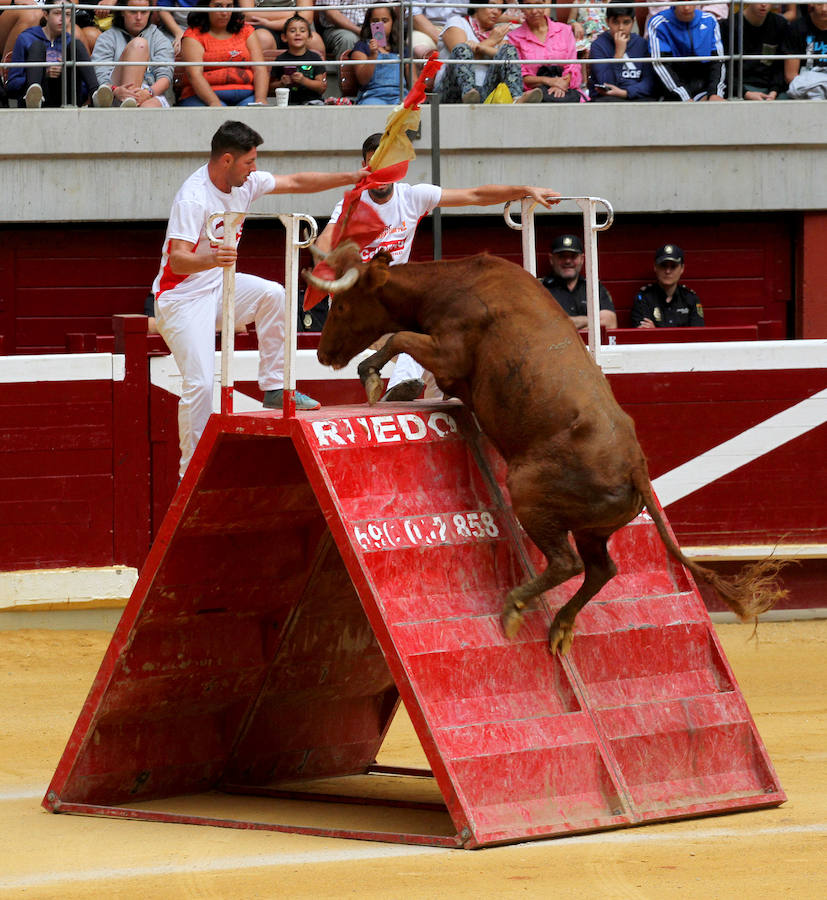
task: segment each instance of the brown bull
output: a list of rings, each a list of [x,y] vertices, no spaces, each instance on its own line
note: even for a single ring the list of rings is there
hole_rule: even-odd
[[[673,540],[654,497],[645,460],[632,421],[617,404],[607,382],[570,321],[535,278],[515,264],[485,254],[454,261],[408,264],[391,267],[385,253],[364,264],[353,244],[344,244],[326,257],[338,280],[326,283],[306,272],[304,277],[334,296],[317,354],[321,363],[340,368],[382,335],[392,333],[382,348],[360,364],[359,373],[372,405],[382,395],[381,368],[396,354],[406,352],[433,374],[439,387],[474,411],[484,433],[492,440],[508,465],[507,484],[516,516],[549,563],[544,572],[508,593],[501,618],[506,635],[516,635],[526,607],[542,593],[584,571],[583,584],[555,616],[550,631],[550,649],[565,654],[571,645],[576,614],[618,571],[607,551],[608,537],[647,508],[669,553],[715,590],[719,597],[742,619],[749,619],[770,608],[784,593],[774,581],[780,563],[771,559],[756,563],[729,580],[686,558]]]

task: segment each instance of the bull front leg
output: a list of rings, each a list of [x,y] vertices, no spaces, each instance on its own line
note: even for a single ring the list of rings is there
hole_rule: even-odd
[[[380,373],[383,366],[392,358],[400,353],[407,353],[426,369],[433,372],[439,362],[439,358],[434,340],[430,336],[411,332],[399,332],[390,336],[381,348],[357,365],[357,371],[367,394],[368,404],[375,405],[382,396],[383,388]]]
[[[357,372],[365,390],[369,405],[375,405],[381,397],[384,390],[380,374],[383,367],[395,354],[386,352],[392,338],[389,338],[382,347],[357,365]]]

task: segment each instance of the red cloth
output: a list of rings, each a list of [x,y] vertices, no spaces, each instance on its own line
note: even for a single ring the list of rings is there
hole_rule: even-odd
[[[371,173],[360,181],[343,198],[342,212],[334,227],[330,249],[336,248],[344,240],[354,241],[360,250],[377,237],[386,226],[373,209],[361,202],[361,195],[365,190],[401,180],[407,172],[409,161],[415,154],[408,138],[404,137],[407,147],[406,157]],[[425,96],[425,80],[433,77],[442,64],[434,51],[425,64],[419,77],[403,101],[403,108],[395,110],[388,119],[382,140],[373,157],[381,160],[384,155],[381,151],[386,140],[399,142],[400,137],[398,125],[410,116],[410,110],[418,109]],[[327,293],[309,284],[305,293],[303,308],[309,310],[324,298]],[[320,260],[314,268],[313,275],[330,282],[338,276],[326,262]],[[397,154],[391,154],[392,160]]]

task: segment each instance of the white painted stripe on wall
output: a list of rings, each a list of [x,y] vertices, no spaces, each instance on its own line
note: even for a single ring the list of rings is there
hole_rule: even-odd
[[[750,371],[820,369],[827,367],[827,340],[808,340],[804,341],[755,341],[708,343],[699,342],[689,343],[601,346],[599,352],[600,365],[606,374],[636,374],[682,372]]]
[[[315,350],[298,350],[296,361],[296,380],[325,381],[358,380],[357,367],[361,360],[371,355],[370,349],[357,355],[344,369],[336,370],[319,364]],[[150,379],[152,384],[177,396],[181,397],[181,375],[172,356],[150,358]],[[238,351],[234,357],[234,381],[256,382],[258,378],[259,351]],[[261,411],[261,402],[235,390],[234,395],[234,412]],[[220,410],[220,353],[215,353],[215,375],[213,405],[214,411]],[[389,365],[382,371],[387,377],[392,373],[393,365]]]
[[[65,604],[69,606],[107,600],[123,600],[130,597],[138,577],[137,568],[123,566],[94,568],[38,569],[0,572],[0,609],[24,609],[43,604]]]
[[[23,355],[0,356],[0,383],[64,382],[69,381],[123,381],[125,371],[125,360],[123,355],[107,353],[84,353],[78,354]]]
[[[769,452],[827,422],[827,388],[805,400],[794,405],[668,472],[653,481],[653,486],[662,505],[667,505],[681,499]]]

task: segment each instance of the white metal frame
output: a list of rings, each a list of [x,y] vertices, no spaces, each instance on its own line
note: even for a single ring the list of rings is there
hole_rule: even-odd
[[[585,273],[587,296],[588,336],[588,346],[596,361],[600,363],[599,293],[597,243],[597,233],[608,229],[614,222],[614,211],[608,200],[596,197],[571,197],[559,197],[559,202],[568,201],[575,201],[582,211],[584,229]],[[512,219],[510,211],[513,201],[506,204],[504,210],[504,217],[508,227],[521,232],[523,259],[523,267],[536,277],[536,236],[534,220],[534,212],[538,202],[523,197],[521,201],[521,216],[519,224]],[[600,224],[597,220],[597,204],[604,206],[607,218]]]
[[[298,213],[286,214],[226,212],[210,215],[206,229],[207,237],[211,242],[228,247],[236,246],[236,235],[239,227],[245,218],[277,218],[286,229],[285,274],[284,278],[285,298],[284,404],[283,409],[284,416],[294,416],[295,410],[298,285],[299,265],[299,251],[313,243],[318,235],[317,221],[310,215]],[[236,265],[223,269],[222,325],[221,346],[221,413],[233,413],[235,310],[235,281]],[[212,229],[220,220],[224,225],[224,235],[219,238]],[[303,239],[299,236],[302,222],[308,226],[308,235]]]

